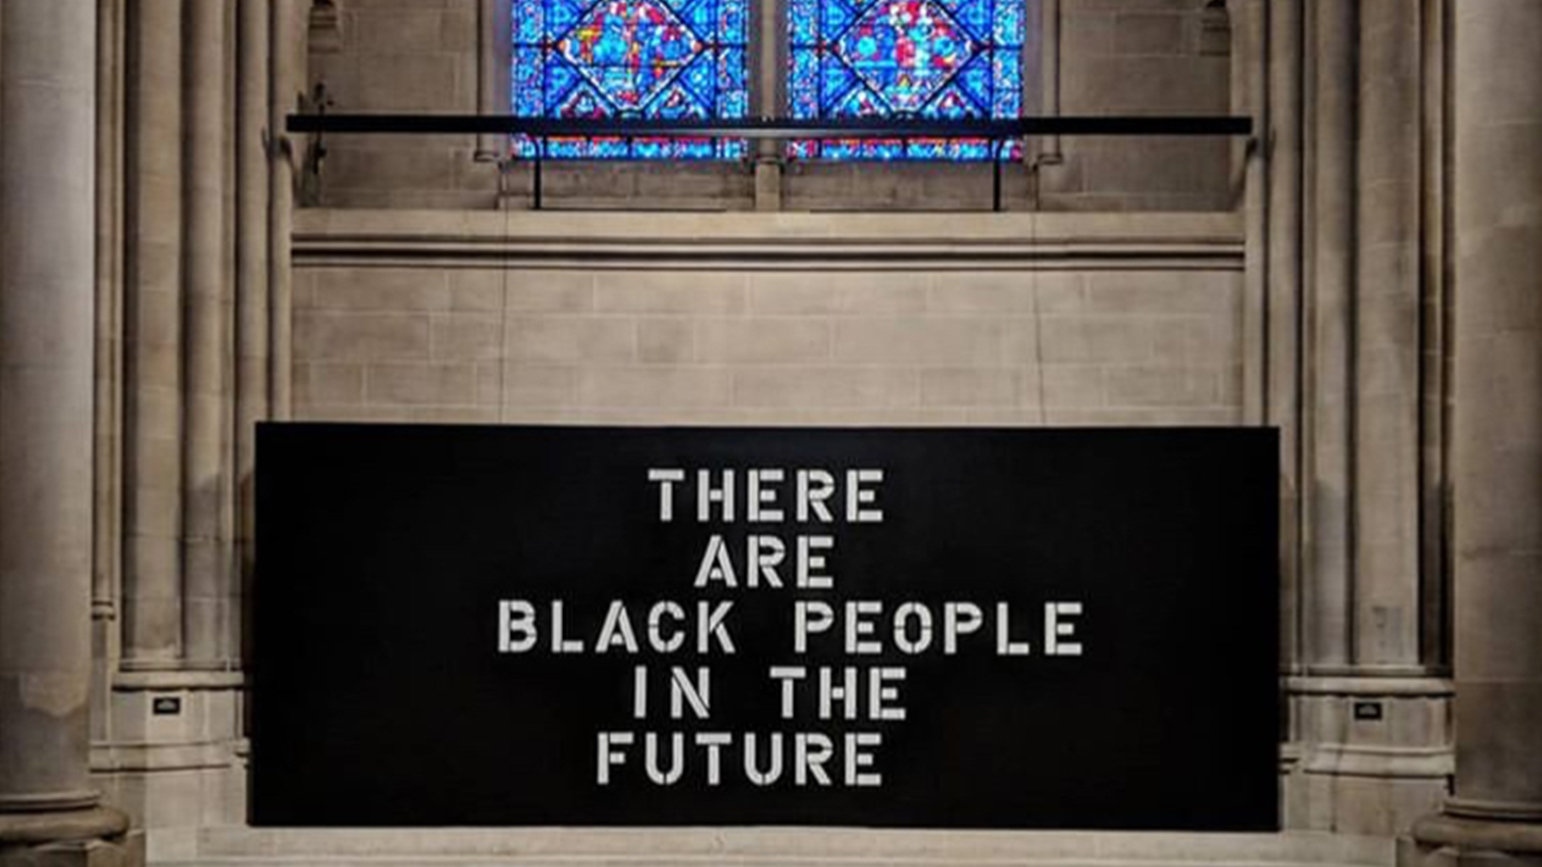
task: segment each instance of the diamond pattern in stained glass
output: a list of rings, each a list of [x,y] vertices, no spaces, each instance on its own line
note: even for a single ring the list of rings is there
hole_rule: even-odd
[[[743,117],[747,109],[746,28],[748,0],[514,0],[512,101],[515,114],[524,117],[592,118],[613,117],[729,119]],[[568,137],[540,142],[516,136],[515,151],[518,156],[584,159],[734,159],[745,154],[745,142],[736,140]]]
[[[960,119],[1018,117],[1021,111],[1022,57],[1026,0],[789,0],[789,107],[794,118],[882,117]],[[1021,145],[967,138],[799,141],[790,144],[788,154],[795,159],[858,160],[982,160],[1014,158]]]
[[[913,112],[921,109],[946,81],[974,55],[975,47],[939,6],[927,0],[880,0],[840,37],[834,48],[836,55],[896,112]]]
[[[704,46],[668,7],[652,0],[603,0],[589,10],[558,44],[559,53],[617,105],[630,109],[638,108],[653,98],[678,71],[682,69],[702,51]]]

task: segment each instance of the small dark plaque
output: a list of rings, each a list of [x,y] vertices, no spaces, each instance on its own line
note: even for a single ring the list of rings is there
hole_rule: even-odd
[[[152,699],[152,715],[179,715],[182,710],[182,701],[180,697],[172,696],[159,696]]]
[[[1365,700],[1353,702],[1353,718],[1358,721],[1379,721],[1383,719],[1384,707],[1382,701]]]
[[[1277,433],[1266,429],[1013,430],[827,429],[641,429],[263,424],[259,433],[251,822],[258,825],[833,825],[918,827],[1269,830],[1277,828]]]

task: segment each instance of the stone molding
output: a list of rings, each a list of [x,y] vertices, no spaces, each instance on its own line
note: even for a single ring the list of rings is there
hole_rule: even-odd
[[[1015,263],[1095,262],[1126,267],[1176,266],[1242,270],[1243,244],[1239,219],[1235,214],[1042,215],[902,214],[876,215],[829,214],[587,214],[324,210],[304,210],[297,215],[294,240],[296,265],[432,260],[475,263],[578,262],[597,268],[607,261],[670,260],[758,265],[779,260],[916,262],[966,260],[983,268]]]

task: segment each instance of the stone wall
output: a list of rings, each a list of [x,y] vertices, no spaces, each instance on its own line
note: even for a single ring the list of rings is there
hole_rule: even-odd
[[[1230,50],[1225,11],[1202,0],[1030,0],[1032,34],[1025,67],[1027,114],[1053,113],[1056,101],[1065,114],[1227,114],[1230,107]],[[312,32],[309,85],[324,81],[333,112],[506,113],[506,83],[494,80],[508,59],[501,52],[490,62],[480,52],[505,50],[487,9],[504,0],[338,0],[337,19],[319,20]],[[1233,207],[1231,146],[1220,139],[1069,139],[1029,142],[1027,163],[1005,167],[1003,201],[1013,210],[1228,210]],[[318,166],[312,150],[307,191],[310,202],[331,207],[478,208],[531,207],[532,167],[518,162],[501,174],[494,160],[476,160],[479,142],[472,136],[330,136]],[[757,207],[753,165],[567,164],[547,165],[540,184],[545,208],[749,210]],[[788,210],[982,210],[992,206],[992,178],[989,166],[934,164],[902,166],[796,163],[787,166],[781,185],[782,207]],[[1059,25],[1058,55],[1038,38],[1056,21]],[[497,140],[482,140],[482,148],[501,149]]]
[[[336,211],[302,214],[295,299],[296,417],[316,420],[610,423],[1047,425],[1082,424],[1236,424],[1242,422],[1242,312],[1240,251],[1229,216],[1165,225],[1159,237],[1131,239],[1122,234],[1142,227],[1128,219],[1083,220],[1074,231],[1082,245],[1104,250],[1077,258],[1040,249],[1034,234],[1057,231],[1011,218],[987,231],[991,217],[975,217],[988,249],[930,237],[927,218],[779,217],[587,217],[591,236],[553,248],[548,233],[563,229],[530,216],[512,223],[495,215],[465,223],[458,243],[427,240],[435,225],[409,215],[386,215],[399,229],[369,234],[381,256],[366,255],[350,237],[363,231],[365,216]],[[471,251],[492,244],[506,261],[490,263]],[[838,228],[845,237],[807,237]],[[729,262],[721,247],[742,244]]]

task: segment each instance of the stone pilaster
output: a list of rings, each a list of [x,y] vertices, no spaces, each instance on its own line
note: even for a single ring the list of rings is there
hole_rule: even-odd
[[[1302,213],[1303,155],[1303,46],[1304,8],[1301,2],[1277,2],[1268,5],[1268,83],[1269,125],[1261,134],[1268,164],[1267,279],[1269,321],[1266,398],[1266,423],[1281,428],[1281,554],[1282,664],[1294,672],[1300,660],[1300,537],[1299,516],[1300,456],[1297,446],[1301,434],[1299,314],[1303,287],[1303,217]]]
[[[1542,296],[1537,287],[1542,268],[1542,5],[1532,0],[1488,0],[1452,3],[1454,103],[1455,408],[1453,461],[1455,577],[1456,787],[1442,814],[1418,823],[1404,863],[1542,865],[1542,639],[1537,613],[1542,610]]]
[[[300,149],[285,131],[286,116],[295,111],[305,86],[302,73],[307,64],[305,7],[297,0],[270,0],[270,132],[271,136],[269,249],[270,387],[271,417],[275,420],[289,420],[292,410],[292,282],[291,255],[293,226],[295,167]]]
[[[182,470],[182,229],[183,225],[181,71],[183,21],[181,3],[164,0],[129,0],[127,219],[125,374],[124,619],[124,667],[149,669],[176,667],[182,652],[181,572]]]
[[[1319,0],[1309,4],[1303,118],[1307,128],[1304,211],[1312,228],[1302,253],[1307,287],[1302,351],[1304,460],[1299,663],[1288,683],[1293,737],[1302,773],[1286,791],[1293,825],[1382,836],[1399,833],[1442,798],[1451,770],[1449,703],[1451,688],[1425,647],[1425,583],[1442,580],[1438,569],[1426,573],[1420,557],[1421,496],[1434,481],[1420,475],[1424,440],[1420,406],[1422,330],[1420,100],[1421,0]],[[1270,263],[1290,278],[1289,238],[1282,238],[1280,261]],[[1289,29],[1288,3],[1276,3],[1277,22]],[[1275,191],[1291,209],[1289,186]]]
[[[1313,57],[1310,98],[1313,115],[1309,212],[1314,216],[1311,242],[1312,288],[1306,308],[1309,390],[1306,481],[1308,502],[1304,546],[1306,585],[1302,591],[1308,610],[1304,653],[1308,670],[1340,671],[1351,662],[1350,629],[1353,607],[1352,519],[1353,385],[1352,322],[1355,271],[1356,89],[1358,2],[1318,0],[1311,5],[1311,50]]]
[[[269,337],[268,187],[270,0],[238,0],[237,12],[238,80],[236,143],[237,174],[237,218],[236,435],[236,483],[238,491],[238,534],[242,575],[250,575],[254,559],[251,541],[253,537],[252,476],[255,464],[255,424],[269,415]]]
[[[96,0],[8,0],[0,9],[0,718],[0,865],[129,864],[135,860],[124,816],[100,806],[88,772],[88,721],[91,642],[95,194]]]
[[[1362,672],[1421,676],[1419,550],[1420,345],[1419,198],[1419,10],[1417,0],[1362,0],[1359,33],[1356,299],[1354,320],[1355,414],[1354,610],[1352,621],[1352,651],[1354,666]]]
[[[225,501],[231,494],[222,461],[227,402],[225,369],[229,355],[226,322],[232,309],[224,267],[224,76],[227,3],[223,0],[191,0],[187,6],[183,88],[185,176],[183,187],[186,219],[183,236],[184,410],[181,545],[183,584],[182,606],[185,662],[192,667],[223,668],[227,663],[221,638],[229,564],[219,518]]]

